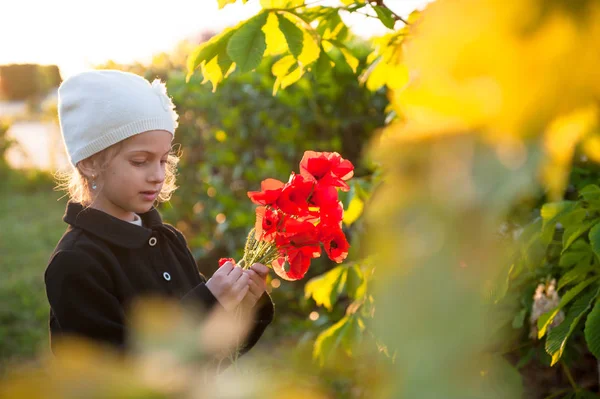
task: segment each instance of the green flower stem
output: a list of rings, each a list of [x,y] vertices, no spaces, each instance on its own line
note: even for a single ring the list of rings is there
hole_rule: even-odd
[[[248,269],[253,263],[261,263],[269,267],[273,261],[277,259],[279,255],[277,248],[273,243],[261,240],[257,241],[255,237],[255,229],[253,229],[248,233],[243,257],[237,264],[244,269]]]

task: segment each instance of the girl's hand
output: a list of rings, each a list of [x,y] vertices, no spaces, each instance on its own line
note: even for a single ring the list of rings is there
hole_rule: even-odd
[[[249,276],[248,285],[249,289],[245,297],[242,302],[242,306],[247,309],[253,308],[266,290],[266,280],[269,270],[267,266],[259,263],[255,263],[248,269],[243,272]]]
[[[250,287],[248,283],[250,275],[244,271],[241,267],[232,265],[234,264],[228,261],[216,271],[210,279],[206,282],[206,286],[217,299],[222,306],[228,311],[236,308],[241,302],[249,291]]]

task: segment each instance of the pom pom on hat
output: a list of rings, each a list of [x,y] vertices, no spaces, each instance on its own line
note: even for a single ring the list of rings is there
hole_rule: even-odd
[[[95,70],[83,72],[70,77],[61,84],[58,91],[58,110],[61,132],[70,162],[74,167],[80,161],[132,136],[151,130],[164,130],[170,132],[173,136],[178,125],[178,116],[171,98],[167,94],[166,85],[157,78],[151,83],[139,75],[115,70]]]

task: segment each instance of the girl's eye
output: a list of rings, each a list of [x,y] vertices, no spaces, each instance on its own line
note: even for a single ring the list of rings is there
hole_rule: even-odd
[[[131,161],[131,164],[135,166],[140,166],[144,164],[146,162],[144,161]]]

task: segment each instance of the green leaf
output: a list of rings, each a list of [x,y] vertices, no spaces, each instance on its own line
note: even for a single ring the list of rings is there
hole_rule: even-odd
[[[600,200],[600,189],[599,185],[591,184],[586,186],[580,190],[579,195],[582,198],[586,200]]]
[[[228,28],[220,34],[211,38],[210,40],[197,47],[190,55],[187,60],[187,68],[188,74],[186,78],[189,82],[189,78],[198,67],[212,60],[220,55],[220,60],[229,59],[227,52],[227,46],[231,37],[236,33],[236,28]],[[222,72],[223,76],[227,72],[226,70]]]
[[[598,223],[598,219],[594,219],[586,222],[585,223],[567,227],[563,234],[563,248],[562,252],[564,253],[570,246],[573,242],[589,229]]]
[[[595,276],[584,281],[565,293],[561,299],[558,306],[556,308],[549,312],[542,314],[538,320],[538,339],[540,339],[546,334],[547,328],[562,308],[569,303],[582,291],[587,287],[594,282],[598,280],[599,276]]]
[[[359,299],[364,297],[366,293],[367,283],[366,278],[359,265],[353,265],[349,267],[348,266],[346,289],[348,296],[354,299]]]
[[[347,26],[341,18],[337,9],[331,9],[335,12],[329,14],[326,18],[322,18],[319,24],[316,29],[321,36],[322,40],[336,40],[342,42],[346,40],[349,34],[349,30]]]
[[[520,369],[529,363],[534,356],[536,352],[536,348],[532,347],[528,351],[525,356],[521,357],[521,358],[515,367],[517,368],[515,369]]]
[[[544,204],[541,209],[541,215],[543,219],[543,224],[542,229],[544,230],[548,227],[553,227],[559,220],[562,217],[566,214],[574,210],[578,203],[571,201],[560,201]]]
[[[589,204],[591,209],[596,210],[600,209],[600,187],[594,184],[591,184],[586,186],[580,190],[579,195],[583,200]]]
[[[557,284],[557,290],[560,290],[569,284],[578,283],[586,277],[588,273],[594,269],[594,265],[588,262],[588,263],[581,262],[572,269],[562,275]]]
[[[600,224],[597,224],[593,227],[592,227],[588,235],[592,249],[595,255],[600,259]]]
[[[351,357],[353,348],[356,343],[360,341],[363,332],[365,328],[364,324],[360,318],[355,314],[346,316],[329,328],[321,333],[316,340],[313,349],[313,359],[317,360],[322,367],[328,358],[336,351],[341,348]]]
[[[321,48],[320,54],[318,59],[314,65],[312,71],[318,81],[327,81],[331,73],[334,63],[326,52]]]
[[[279,28],[285,37],[288,47],[292,55],[297,59],[302,52],[303,46],[303,33],[301,29],[296,26],[293,22],[281,15],[277,13]]]
[[[374,11],[376,12],[377,16],[384,26],[390,29],[394,29],[395,23],[396,22],[392,13],[391,10],[386,7],[378,6],[373,6]]]
[[[594,307],[588,316],[586,320],[584,331],[585,338],[588,348],[593,355],[598,359],[600,359],[600,303],[598,300]]]
[[[247,72],[252,70],[260,64],[266,48],[265,33],[261,30],[267,21],[268,13],[263,12],[252,18],[240,26],[230,39],[227,48],[227,53],[232,60],[239,66],[241,72]]]
[[[512,323],[512,327],[515,329],[520,329],[523,327],[525,318],[527,311],[527,309],[523,308],[514,318]]]
[[[323,306],[330,311],[343,291],[345,286],[349,268],[343,265],[334,268],[327,272],[308,281],[305,286],[305,298],[313,298],[318,306]]]
[[[569,267],[573,265],[580,264],[587,264],[591,263],[593,255],[592,248],[586,241],[582,239],[577,239],[571,246],[568,251],[561,255],[559,262],[559,267]]]
[[[579,297],[570,308],[563,322],[548,332],[545,347],[547,353],[552,356],[551,366],[557,363],[561,357],[568,339],[575,329],[580,320],[591,307],[594,299],[599,295],[600,291],[597,287],[595,290],[591,290],[586,294]]]

